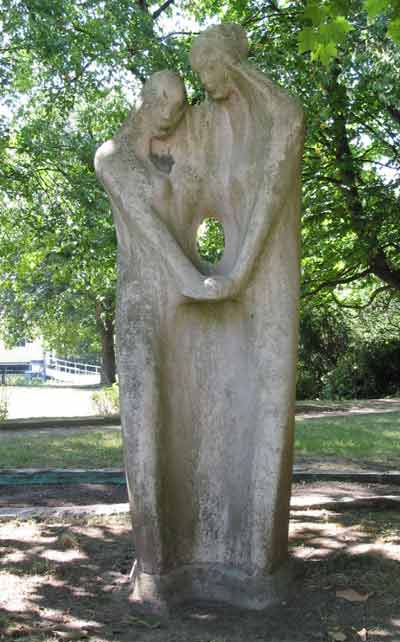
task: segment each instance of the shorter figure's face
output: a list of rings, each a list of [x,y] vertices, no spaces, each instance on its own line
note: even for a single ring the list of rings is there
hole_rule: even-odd
[[[228,69],[225,63],[221,60],[214,57],[204,57],[196,63],[196,70],[199,74],[203,85],[210,97],[214,100],[222,100],[227,99],[233,90],[233,83]]]
[[[164,138],[171,134],[176,128],[183,117],[188,104],[183,86],[173,85],[168,86],[160,86],[157,90],[154,102],[151,107],[152,115],[152,121],[154,125],[153,136],[160,138]]]

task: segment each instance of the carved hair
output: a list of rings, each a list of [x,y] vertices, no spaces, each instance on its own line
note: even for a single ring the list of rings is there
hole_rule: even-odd
[[[143,87],[141,94],[143,103],[150,103],[159,98],[161,90],[175,88],[179,91],[182,91],[184,97],[186,100],[186,91],[184,83],[178,73],[170,70],[163,70],[154,73],[148,78]]]
[[[209,58],[212,51],[217,51],[225,61],[234,64],[240,63],[248,57],[248,42],[246,33],[241,26],[233,23],[225,23],[218,25],[209,27],[196,38],[192,46],[190,54],[190,61],[193,68],[198,68],[204,58]]]

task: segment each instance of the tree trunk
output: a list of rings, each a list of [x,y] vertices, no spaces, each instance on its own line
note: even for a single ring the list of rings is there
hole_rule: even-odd
[[[371,273],[396,290],[400,290],[400,270],[389,259],[384,248],[379,244],[378,235],[379,227],[372,229],[365,223],[368,219],[365,212],[361,196],[359,192],[359,185],[361,181],[358,168],[351,149],[347,128],[347,114],[349,109],[347,96],[345,87],[338,82],[340,71],[339,64],[335,64],[331,73],[330,81],[325,86],[330,105],[333,124],[333,131],[337,164],[342,185],[342,191],[351,219],[353,229],[365,247],[367,265]],[[397,114],[392,114],[394,118]]]
[[[97,324],[100,334],[102,358],[101,369],[101,385],[111,386],[116,380],[116,365],[114,341],[114,319],[112,313],[103,311],[101,305],[102,304],[96,304],[96,312]]]

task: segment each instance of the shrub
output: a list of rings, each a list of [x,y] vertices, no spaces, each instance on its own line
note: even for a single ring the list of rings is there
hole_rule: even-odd
[[[359,342],[352,346],[346,353],[339,355],[335,368],[323,376],[323,383],[322,398],[338,399],[355,398],[368,398],[398,395],[400,385],[400,343],[396,340],[388,341],[376,339],[372,341],[363,343]]]
[[[0,386],[0,422],[5,421],[3,420],[7,419],[8,413],[8,400],[5,388],[2,386]]]
[[[338,311],[304,305],[301,312],[297,393],[297,399],[329,398],[327,379],[328,374],[335,370],[340,355],[347,354],[350,346],[350,333],[344,318]]]
[[[38,376],[34,376],[32,377],[28,375],[20,374],[13,375],[7,375],[7,385],[12,386],[40,386],[44,384],[42,378]]]
[[[114,383],[112,386],[104,388],[92,394],[92,398],[97,414],[107,416],[119,413],[119,388],[117,383]]]

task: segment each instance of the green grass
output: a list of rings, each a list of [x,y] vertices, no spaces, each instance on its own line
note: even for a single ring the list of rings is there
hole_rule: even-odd
[[[336,457],[367,461],[392,465],[400,465],[400,412],[378,414],[304,419],[297,421],[295,448],[298,455],[316,458]],[[92,428],[85,431],[59,435],[27,433],[26,431],[10,436],[0,434],[0,468],[84,468],[91,469],[107,467],[123,467],[121,435],[119,431],[110,429],[96,430]]]
[[[327,417],[319,419],[303,419],[297,421],[295,445],[296,453],[300,455],[340,457],[386,463],[400,462],[400,412],[390,412],[390,413],[353,416]]]
[[[0,434],[0,468],[101,468],[114,467],[123,468],[122,453],[122,441],[120,431],[112,430],[92,430],[68,435],[38,435],[23,433],[17,433],[13,436],[4,436]]]

